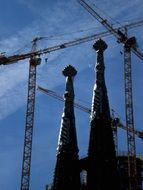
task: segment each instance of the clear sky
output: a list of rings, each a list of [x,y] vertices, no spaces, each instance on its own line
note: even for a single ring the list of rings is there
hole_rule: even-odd
[[[49,39],[40,41],[37,48],[43,48],[48,47],[87,35],[98,33],[105,29],[75,0],[26,0],[1,0],[0,13],[0,52],[6,52],[7,55],[19,54],[25,52],[29,52],[31,48],[31,41],[34,37],[41,36],[49,37]],[[25,123],[28,71],[28,59],[11,65],[5,66],[0,66],[0,161],[0,189],[5,190],[20,190],[20,185],[23,147]],[[96,57],[95,51],[92,49],[93,41],[87,43],[54,52],[42,57],[42,64],[37,67],[37,84],[55,91],[61,95],[64,95],[65,79],[62,75],[62,70],[66,65],[71,64],[77,69],[78,73],[74,80],[76,101],[84,106],[91,107],[92,91],[95,78],[94,68]],[[56,149],[61,117],[63,109],[63,103],[37,91],[36,96],[35,121],[34,130],[31,175],[30,190],[44,190],[45,185],[52,182],[56,156]],[[106,82],[108,90],[108,94],[111,107],[118,113],[123,121],[125,120],[124,97],[124,83],[122,45],[118,44],[113,36],[103,38],[109,46],[105,53],[106,77]],[[143,5],[142,0],[114,0],[110,1],[104,0],[90,0],[99,8],[98,10],[104,18],[108,19],[113,24],[125,24],[129,21],[131,22],[137,19],[143,19],[142,15]],[[142,130],[143,96],[143,63],[134,55],[132,56],[133,76],[134,112],[135,120],[135,128]],[[89,133],[90,129],[89,122],[89,115],[79,110],[75,110],[79,150],[79,156],[84,156],[87,154]],[[137,36],[139,47],[143,52],[143,40],[142,31],[143,27],[135,28],[129,31],[129,36]],[[119,129],[119,149],[125,151],[126,149],[126,133]],[[143,142],[137,138],[137,153],[143,154],[141,147]],[[45,58],[49,61],[45,64]],[[75,33],[75,31],[80,31],[80,33]]]

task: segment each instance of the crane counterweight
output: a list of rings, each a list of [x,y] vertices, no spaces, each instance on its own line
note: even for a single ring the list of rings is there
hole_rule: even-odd
[[[126,40],[125,45],[126,48],[129,48],[136,47],[137,42],[136,41],[136,37],[132,36],[134,37],[130,37],[130,38]]]
[[[35,65],[36,66],[41,64],[41,58],[34,58],[36,57],[30,59],[30,64]]]

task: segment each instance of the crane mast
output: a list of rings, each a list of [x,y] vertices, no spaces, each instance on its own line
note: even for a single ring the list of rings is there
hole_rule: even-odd
[[[83,0],[78,0],[79,3],[95,18],[110,32],[116,37],[118,42],[124,44],[124,70],[125,90],[125,101],[126,121],[127,130],[128,156],[128,166],[129,186],[129,190],[136,190],[137,188],[137,180],[136,161],[136,150],[135,141],[134,124],[133,105],[132,85],[132,79],[131,60],[131,51],[137,55],[142,61],[143,59],[143,55],[137,48],[136,41],[135,37],[128,38],[125,32],[123,32],[120,30],[115,30],[112,26],[107,20],[103,18],[87,3]],[[132,129],[132,133],[130,132]]]
[[[125,103],[126,123],[127,129],[130,128],[134,131],[134,122],[133,105],[132,80],[132,73],[131,54],[131,47],[136,43],[134,37],[133,37],[129,39],[128,39],[125,44],[124,47],[124,77],[125,95]],[[127,145],[128,151],[128,165],[129,185],[129,190],[136,190],[137,188],[137,178],[136,159],[136,153],[135,136],[135,132],[131,133],[130,130],[127,130],[127,135],[128,147]]]
[[[40,64],[41,60],[35,56],[32,55],[32,53],[30,59],[29,64],[30,62],[29,69],[29,73],[28,88],[27,107],[26,116],[25,135],[24,140],[23,159],[22,166],[21,185],[21,190],[29,190],[30,174],[31,163],[32,145],[33,132],[34,116],[35,99],[36,81],[36,66]],[[36,39],[34,40],[33,41],[32,51],[33,53],[36,49],[36,45],[37,39]]]

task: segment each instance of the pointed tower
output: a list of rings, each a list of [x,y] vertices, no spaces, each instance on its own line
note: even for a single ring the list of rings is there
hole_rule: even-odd
[[[71,65],[69,65],[63,70],[63,74],[66,78],[66,88],[64,98],[65,102],[63,115],[62,116],[61,125],[58,143],[57,152],[57,160],[56,164],[55,171],[53,186],[53,190],[79,190],[80,186],[80,179],[79,164],[77,140],[75,124],[74,109],[74,96],[73,79],[77,72]]]
[[[118,183],[117,166],[116,162],[115,149],[113,139],[113,137],[110,120],[110,111],[109,106],[106,86],[105,82],[104,73],[105,68],[104,63],[103,53],[107,46],[105,42],[103,40],[99,39],[93,46],[97,53],[96,72],[96,81],[94,86],[93,95],[91,114],[91,119],[90,123],[91,127],[89,144],[88,155],[88,159],[87,182],[87,190],[118,190],[119,188]]]

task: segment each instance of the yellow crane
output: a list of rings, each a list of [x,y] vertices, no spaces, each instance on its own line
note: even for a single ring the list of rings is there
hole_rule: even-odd
[[[38,50],[36,50],[36,44],[39,40],[43,39],[43,37],[39,37],[35,38],[32,42],[32,49],[30,52],[23,54],[16,54],[11,56],[7,56],[3,53],[0,57],[0,65],[3,65],[14,64],[19,61],[27,59],[29,59],[29,73],[28,86],[27,107],[26,113],[25,134],[24,140],[23,159],[22,165],[21,186],[21,190],[29,190],[30,174],[31,161],[32,147],[33,133],[34,117],[35,97],[36,77],[36,67],[41,63],[41,59],[40,56],[51,52],[74,46],[90,41],[106,36],[111,35],[111,33],[107,30],[96,34],[95,34],[77,39],[53,46],[46,48]],[[121,30],[125,27],[129,29],[131,29],[135,27],[138,27],[143,25],[143,20],[139,20],[120,27],[116,27],[114,28],[116,31]]]

